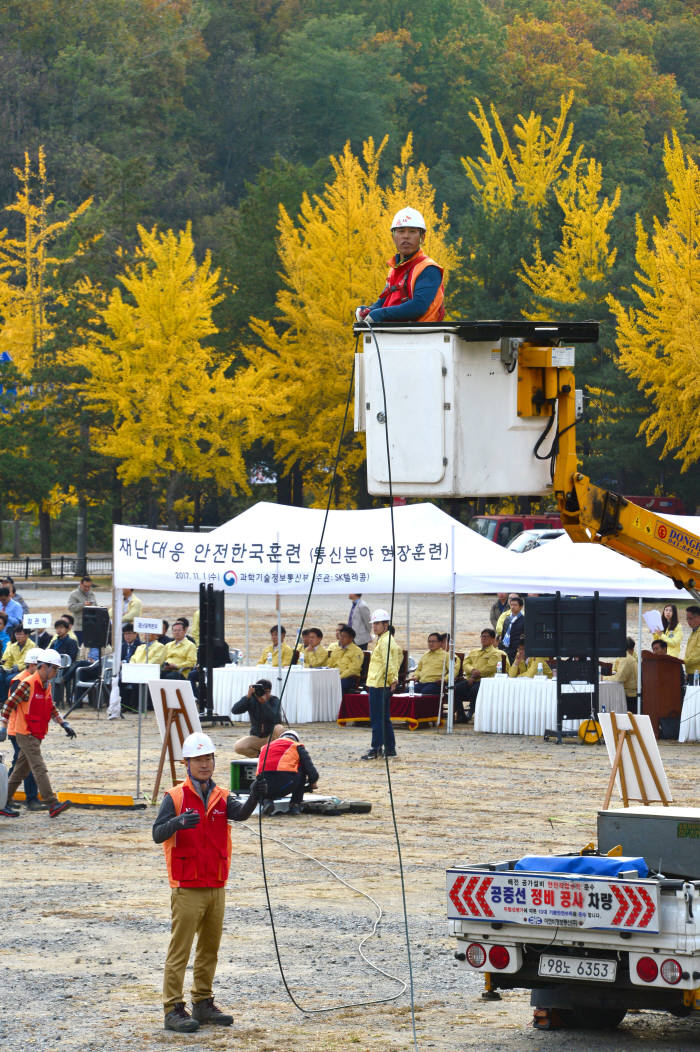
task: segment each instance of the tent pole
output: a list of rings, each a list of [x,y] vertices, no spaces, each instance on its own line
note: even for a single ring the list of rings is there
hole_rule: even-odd
[[[455,539],[454,523],[451,529],[452,561],[452,582],[450,628],[449,667],[448,692],[447,733],[452,735],[454,727],[454,665],[456,622],[456,581],[454,557]]]
[[[278,593],[276,597],[277,623],[278,655],[278,679],[277,690],[279,692],[282,681],[282,648],[283,644],[281,628],[281,601],[280,596]]]
[[[249,630],[249,597],[246,593],[245,598],[245,664],[249,664],[250,659],[249,655],[250,653]]]
[[[410,596],[408,593],[406,596],[406,631],[407,653],[408,658],[410,658],[410,650],[411,646],[410,639]]]
[[[637,666],[637,714],[641,714],[642,710],[642,617],[642,597],[638,596],[638,643]]]

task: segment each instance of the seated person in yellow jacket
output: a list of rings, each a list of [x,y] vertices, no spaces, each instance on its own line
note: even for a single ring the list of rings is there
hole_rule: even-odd
[[[166,645],[160,642],[158,633],[149,633],[144,636],[146,642],[137,647],[130,660],[131,664],[162,664],[165,660],[165,655]]]
[[[500,669],[504,672],[508,672],[510,665],[506,653],[495,646],[496,632],[490,627],[481,631],[481,647],[468,652],[463,663],[464,680],[455,684],[454,698],[455,718],[456,722],[469,722],[473,715],[481,678],[492,678]],[[468,702],[468,711],[464,712],[464,701]]]
[[[427,694],[440,694],[441,686],[448,681],[449,674],[449,652],[442,647],[443,637],[441,633],[431,632],[427,639],[428,650],[420,659],[412,676],[416,693]],[[458,676],[459,669],[455,668],[455,676]]]
[[[316,668],[325,667],[328,663],[328,651],[322,645],[323,632],[318,628],[312,628],[308,630],[308,642],[303,652],[304,656],[304,666],[307,668]]]
[[[268,658],[271,654],[271,664],[276,667],[279,663],[278,644],[278,629],[276,625],[270,629],[271,643],[264,649],[260,658],[257,663],[259,665],[264,665],[268,663]],[[283,625],[281,628],[282,646],[282,665],[287,666],[291,664],[293,655],[293,651],[291,647],[284,642],[286,634],[286,630]]]
[[[541,673],[548,678],[552,678],[553,674],[551,669],[543,657],[534,657],[526,658],[525,640],[523,636],[519,643],[515,658],[508,671],[508,676],[512,678],[534,678],[537,673],[537,666],[541,665]]]
[[[622,683],[629,711],[637,712],[637,706],[638,669],[637,658],[634,653],[635,647],[635,640],[627,636],[626,643],[626,656],[615,660],[613,668],[613,675],[605,678],[609,681]]]
[[[351,626],[344,624],[340,626],[338,644],[328,655],[328,663],[329,667],[338,669],[340,677],[342,693],[347,693],[355,689],[357,685],[362,672],[364,657],[364,652],[354,642],[356,632]]]
[[[189,621],[183,617],[177,619],[172,625],[173,640],[164,646],[163,662],[161,669],[161,678],[186,679],[197,663],[197,649],[193,641],[187,638],[187,630],[189,626]]]

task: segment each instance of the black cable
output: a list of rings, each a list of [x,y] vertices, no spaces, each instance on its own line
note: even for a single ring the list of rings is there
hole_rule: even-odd
[[[258,830],[263,880],[273,940],[278,967],[283,984],[289,998],[298,1010],[307,1015],[324,1013],[392,1001],[401,996],[406,986],[396,994],[382,999],[312,1009],[303,1007],[295,997],[290,988],[285,975],[280,953],[268,883],[263,840],[262,823],[262,805],[258,813]],[[314,568],[300,627],[298,632],[296,646],[298,646],[314,587],[315,579],[335,486],[337,472],[354,383],[355,359],[353,354],[353,363],[342,425],[332,474],[328,491],[328,498]],[[267,741],[261,771],[263,778],[267,755],[272,739],[273,727]],[[292,667],[290,663],[280,694],[281,703]],[[411,976],[411,1001],[413,1009],[413,989]],[[359,333],[356,339],[355,350],[359,339]],[[289,726],[285,715],[284,722]],[[392,799],[392,814],[394,813]],[[280,639],[277,646],[281,645]]]
[[[375,333],[369,315],[365,320],[370,329],[376,350],[382,390],[388,477],[390,517],[392,542],[392,585],[390,609],[389,637],[387,649],[382,705],[382,731],[383,737],[386,720],[388,674],[392,641],[393,637],[390,632],[393,621],[396,581],[396,548],[390,449],[388,416],[386,392],[381,354]],[[390,803],[398,859],[408,966],[413,1044],[417,1050],[415,1011],[415,998],[404,873],[402,854],[392,787],[389,761],[385,746],[384,757]],[[410,648],[409,640],[406,645]]]

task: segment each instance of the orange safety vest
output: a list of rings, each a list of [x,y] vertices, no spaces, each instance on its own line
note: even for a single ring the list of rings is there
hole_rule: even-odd
[[[278,738],[270,743],[269,747],[263,747],[258,760],[257,773],[260,774],[262,770],[269,771],[298,771],[300,766],[298,750],[299,744],[290,739]]]
[[[382,301],[383,308],[400,304],[413,298],[416,279],[429,266],[437,267],[442,277],[444,270],[432,259],[420,251],[398,266],[393,260],[389,262],[390,269],[388,274],[386,286],[378,298]],[[425,313],[420,317],[414,320],[423,322],[440,321],[444,318],[444,285],[442,282],[432,302]]]
[[[10,682],[10,696],[18,684],[33,674],[26,669],[21,672],[17,673]],[[14,736],[16,732],[17,713],[18,709],[17,706],[11,713],[8,724],[8,735]]]
[[[38,672],[34,672],[27,678],[30,685],[30,696],[27,702],[17,705],[15,709],[16,717],[14,733],[31,735],[41,741],[46,735],[53,708],[52,688],[49,682],[44,685]]]
[[[231,835],[227,815],[228,793],[216,785],[210,792],[205,813],[203,801],[188,777],[185,781],[166,792],[173,800],[176,815],[187,809],[197,810],[200,814],[200,823],[192,828],[179,830],[163,844],[170,886],[192,888],[198,887],[209,888],[225,886],[229,873],[232,851]]]

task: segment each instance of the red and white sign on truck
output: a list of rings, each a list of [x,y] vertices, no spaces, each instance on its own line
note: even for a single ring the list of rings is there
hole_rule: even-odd
[[[659,932],[658,887],[655,881],[614,881],[604,878],[566,879],[545,875],[538,876],[522,873],[496,873],[485,876],[481,870],[448,870],[447,878],[448,919],[468,918],[531,925],[556,925],[563,927]]]

